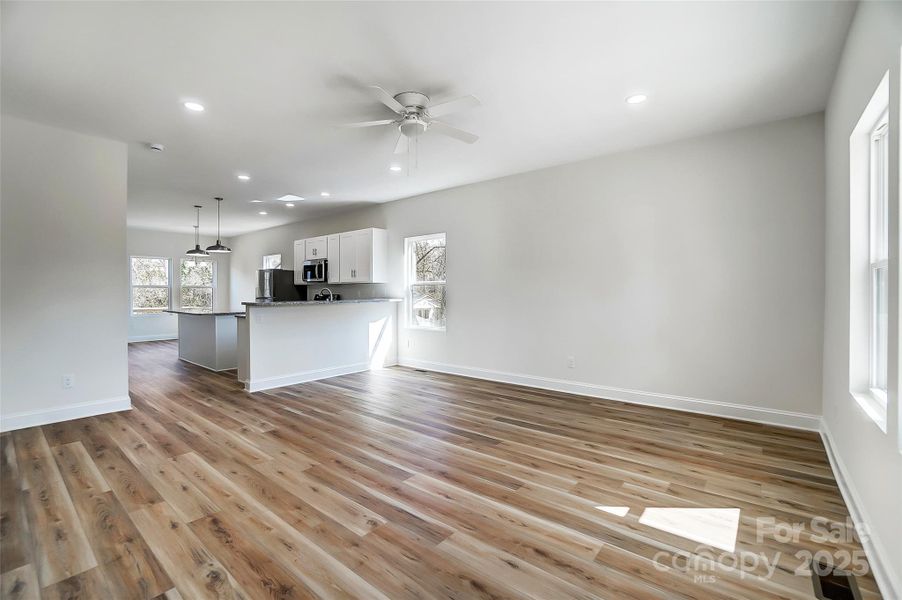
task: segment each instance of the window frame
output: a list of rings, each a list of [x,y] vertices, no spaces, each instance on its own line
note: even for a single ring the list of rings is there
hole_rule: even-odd
[[[888,192],[889,174],[889,127],[888,120],[889,112],[887,108],[877,120],[869,135],[868,153],[869,171],[868,201],[869,209],[869,325],[869,390],[885,412],[887,401],[887,389],[878,385],[878,371],[882,363],[884,372],[889,370],[888,345],[883,349],[884,355],[880,356],[878,296],[878,275],[882,270],[888,295],[889,277],[889,235],[888,231],[889,217],[889,196]],[[886,322],[885,326],[888,332],[889,326]],[[888,297],[886,300],[888,312]]]
[[[404,238],[405,315],[404,324],[406,329],[436,332],[445,332],[447,328],[447,315],[445,315],[446,325],[442,327],[425,326],[418,324],[413,316],[413,297],[412,290],[414,286],[423,285],[440,285],[444,288],[447,301],[447,234],[443,232],[409,237]],[[413,246],[417,242],[441,238],[445,242],[446,266],[445,279],[440,281],[420,281],[415,278],[416,270],[414,262]]]
[[[128,259],[129,285],[129,302],[128,309],[130,317],[148,317],[157,316],[168,310],[172,310],[172,283],[173,279],[172,266],[172,259],[160,256],[138,255],[130,255]],[[167,274],[168,284],[164,286],[160,285],[136,285],[134,281],[133,259],[147,259],[162,260],[166,261],[167,267]],[[159,312],[135,312],[134,307],[134,288],[166,289],[168,297],[167,302],[167,306]]]
[[[851,397],[882,433],[888,433],[889,404],[891,399],[881,385],[890,386],[891,364],[899,359],[896,346],[890,344],[898,328],[896,306],[889,306],[890,288],[895,288],[898,280],[897,267],[889,268],[889,256],[898,250],[898,231],[889,219],[899,219],[893,199],[882,185],[889,172],[882,169],[895,141],[889,129],[880,127],[888,118],[890,103],[889,71],[886,71],[865,106],[849,136],[849,236],[849,390]],[[882,313],[877,311],[878,304],[884,301],[888,304]],[[883,294],[879,294],[878,280],[887,287]],[[877,159],[878,149],[887,153]],[[886,332],[886,338],[878,334],[882,330]],[[885,371],[888,381],[882,380]]]
[[[184,257],[179,257],[179,263],[178,300],[179,307],[183,309],[195,309],[204,307],[188,307],[182,306],[182,289],[211,289],[211,301],[210,310],[213,311],[216,304],[217,261],[211,257]],[[210,286],[183,285],[181,277],[181,263],[188,260],[208,262],[212,263],[212,280]]]

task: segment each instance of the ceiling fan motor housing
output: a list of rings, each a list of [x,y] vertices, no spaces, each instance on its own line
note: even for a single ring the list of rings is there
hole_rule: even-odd
[[[417,92],[403,92],[394,96],[395,100],[406,108],[403,117],[398,127],[401,134],[409,138],[416,137],[425,132],[428,126],[428,122],[425,118],[425,112],[429,102],[429,97],[424,94]]]
[[[429,103],[429,97],[424,94],[417,92],[402,92],[394,96],[395,100],[403,106],[409,109],[425,109]]]

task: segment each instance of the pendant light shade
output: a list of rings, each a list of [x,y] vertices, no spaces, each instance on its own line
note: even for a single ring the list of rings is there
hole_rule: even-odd
[[[193,205],[196,210],[196,225],[194,226],[195,232],[195,247],[187,251],[185,255],[192,256],[209,256],[209,254],[199,246],[199,212],[202,206],[198,205]]]
[[[217,205],[217,239],[215,244],[206,248],[206,251],[210,253],[230,253],[231,249],[223,245],[220,240],[221,235],[220,234],[220,206],[223,199],[222,197],[216,197]]]

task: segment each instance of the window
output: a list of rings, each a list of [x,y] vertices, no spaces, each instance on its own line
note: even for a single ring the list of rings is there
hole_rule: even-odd
[[[166,258],[132,256],[130,260],[131,310],[133,315],[158,314],[170,307],[170,261]]]
[[[890,204],[889,193],[889,130],[888,126],[889,76],[887,71],[864,109],[849,138],[850,192],[849,299],[850,315],[849,377],[851,395],[861,408],[883,432],[887,432],[887,374],[890,361],[889,332],[889,280],[897,275],[889,270],[889,248],[898,242],[889,239]]]
[[[887,386],[888,344],[888,253],[889,249],[888,236],[888,179],[888,112],[884,112],[870,133],[869,164],[870,178],[869,205],[870,225],[869,229],[870,255],[869,282],[870,304],[869,340],[870,386],[872,393],[885,403]]]
[[[212,309],[214,300],[215,276],[215,262],[209,258],[198,258],[193,257],[180,259],[180,308],[201,308]]]
[[[406,303],[408,327],[438,330],[444,330],[446,325],[446,237],[444,233],[409,238],[405,238],[405,256],[407,291]]]
[[[263,258],[263,269],[282,269],[282,263],[281,254],[272,254],[270,255],[265,255]]]

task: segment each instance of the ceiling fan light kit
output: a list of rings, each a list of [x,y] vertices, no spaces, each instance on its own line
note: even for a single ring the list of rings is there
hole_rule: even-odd
[[[435,132],[471,144],[478,140],[478,136],[437,120],[434,118],[480,105],[479,99],[471,95],[432,105],[430,98],[423,93],[412,91],[403,92],[393,95],[378,86],[369,86],[369,90],[379,101],[398,115],[396,118],[347,124],[347,127],[358,128],[380,126],[396,126],[400,134],[394,150],[394,154],[408,154],[411,149],[411,141],[415,142],[421,136],[429,132]],[[416,143],[412,148],[416,151]]]

